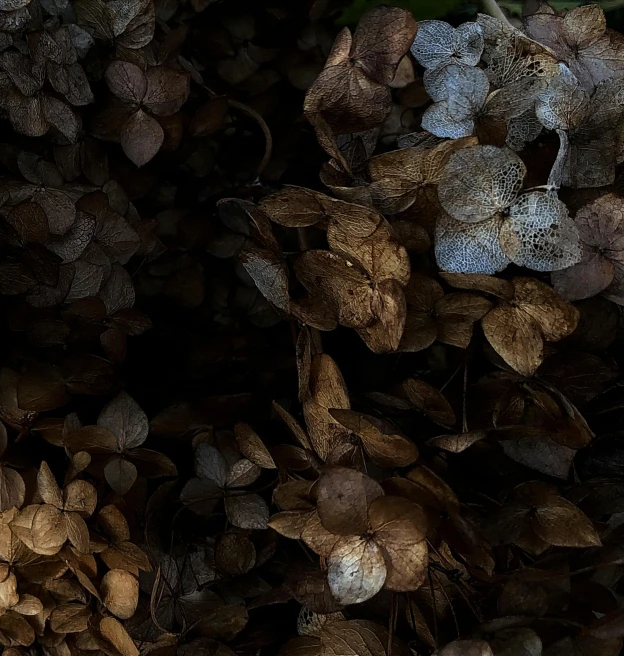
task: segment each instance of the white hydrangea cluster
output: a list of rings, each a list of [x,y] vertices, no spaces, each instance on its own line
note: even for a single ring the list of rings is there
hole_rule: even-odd
[[[424,68],[423,83],[433,102],[422,117],[422,129],[440,139],[478,138],[479,145],[457,150],[450,158],[439,183],[438,196],[443,212],[436,222],[435,251],[438,264],[444,271],[493,274],[512,263],[539,271],[558,271],[577,264],[583,255],[578,230],[557,194],[560,186],[577,188],[600,187],[614,183],[616,165],[624,159],[624,83],[624,54],[607,29],[601,9],[595,6],[578,8],[562,17],[549,13],[528,17],[524,32],[485,14],[456,28],[442,21],[423,21],[410,51]],[[557,132],[561,146],[546,186],[523,190],[526,168],[518,153],[545,130]]]

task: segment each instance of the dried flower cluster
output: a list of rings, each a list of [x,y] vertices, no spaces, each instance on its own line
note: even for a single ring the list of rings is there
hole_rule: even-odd
[[[436,19],[419,22],[405,9],[381,5],[365,12],[355,30],[334,28],[340,2],[279,3],[232,0],[0,0],[0,106],[5,129],[0,156],[0,641],[5,656],[616,656],[624,646],[624,475],[621,313],[624,302],[624,41],[595,4],[560,13],[545,4],[521,20],[481,15],[457,27]]]

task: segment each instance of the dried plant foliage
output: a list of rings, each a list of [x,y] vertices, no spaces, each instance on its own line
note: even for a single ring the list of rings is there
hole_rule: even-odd
[[[550,12],[539,12],[527,17],[523,24],[530,37],[552,49],[559,59],[567,64],[576,77],[580,80],[584,88],[590,92],[603,81],[616,78],[621,80],[624,73],[624,53],[619,35],[611,30],[607,30],[604,12],[597,4],[575,8],[562,17]]]
[[[228,0],[5,0],[0,3],[0,106],[5,128],[0,158],[0,644],[6,656],[616,656],[623,650],[622,547],[624,499],[621,421],[622,185],[624,114],[622,39],[596,4],[559,12],[544,3],[521,20],[479,14],[464,23],[415,19],[408,10],[376,3],[354,23],[356,3],[321,0],[299,3]]]
[[[623,206],[622,199],[612,194],[607,194],[577,211],[574,221],[577,226],[583,247],[582,260],[574,266],[552,274],[553,287],[567,300],[579,300],[603,293],[614,302],[621,303],[623,296],[620,287],[622,283],[621,260],[622,232],[620,225],[623,217],[622,210]]]
[[[389,85],[392,81],[399,62],[411,46],[418,27],[409,13],[398,8],[385,7],[368,11],[352,36],[348,28],[344,28],[336,39],[322,71],[308,91],[303,110],[310,115],[320,114],[324,122],[338,134],[366,130],[382,122],[391,109],[391,95]]]
[[[494,273],[504,268],[509,261],[539,271],[549,271],[567,268],[580,260],[581,250],[577,228],[570,219],[565,205],[548,191],[528,191],[520,194],[526,169],[520,158],[510,151],[491,146],[475,146],[453,154],[439,184],[440,202],[450,218],[438,227],[436,246],[436,258],[443,269],[458,273]]]

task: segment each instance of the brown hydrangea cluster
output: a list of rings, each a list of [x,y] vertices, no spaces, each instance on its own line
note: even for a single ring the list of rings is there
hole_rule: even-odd
[[[354,27],[335,27],[341,1],[153,0],[0,0],[0,104],[7,142],[0,148],[0,646],[8,656],[619,656],[624,646],[623,559],[624,451],[618,426],[623,411],[621,309],[624,304],[624,200],[620,166],[624,160],[624,42],[595,4],[559,13],[543,3],[533,15],[508,20],[492,1],[484,4],[493,12],[457,26],[438,20],[417,21],[406,9],[374,3]]]

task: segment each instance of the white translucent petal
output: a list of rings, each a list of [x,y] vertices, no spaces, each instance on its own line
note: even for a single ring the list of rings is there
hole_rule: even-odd
[[[470,273],[493,274],[504,269],[510,262],[501,249],[499,242],[499,235],[501,220],[496,218],[474,224],[470,224],[457,221],[447,215],[443,215],[437,222],[435,237],[435,253],[437,264],[442,270],[459,273]]]
[[[586,118],[589,107],[589,96],[572,72],[564,64],[560,64],[560,73],[550,81],[546,88],[538,94],[535,107],[536,115],[546,129],[563,130],[576,130]]]
[[[433,20],[421,21],[415,40],[411,47],[411,52],[419,63],[426,68],[434,68],[449,61],[455,50],[455,29],[449,24],[443,21]]]
[[[455,139],[472,135],[474,130],[474,121],[470,117],[459,120],[451,109],[447,101],[443,101],[434,104],[427,109],[422,118],[422,128],[436,136],[441,137]]]
[[[487,54],[488,67],[486,72],[492,84],[498,88],[527,77],[551,78],[558,74],[558,66],[557,61],[554,57],[547,53],[537,44],[528,39],[512,27],[513,32],[506,38],[500,40],[491,48]]]
[[[480,98],[480,105],[484,102],[489,90],[488,78],[482,69],[455,63],[452,63],[426,70],[423,77],[423,83],[426,91],[434,101],[446,100],[458,94],[464,96],[474,98],[476,103]]]
[[[543,129],[542,125],[536,116],[534,110],[530,110],[519,116],[510,120],[507,126],[507,130],[506,145],[516,151],[522,150],[526,144],[531,142],[537,138]]]
[[[485,104],[484,111],[487,116],[493,120],[506,123],[528,112],[534,113],[535,102],[538,95],[546,85],[546,81],[541,78],[533,78],[527,77],[513,82],[502,88],[496,90],[489,95]]]
[[[484,47],[484,40],[482,28],[477,22],[466,22],[459,26],[455,31],[454,38],[455,50],[458,60],[462,63],[471,66],[475,66],[479,63]]]
[[[569,217],[566,206],[552,194],[535,191],[521,195],[510,209],[510,215],[501,228],[500,237],[501,246],[506,255],[516,264],[538,271],[553,271],[563,269],[578,263],[581,259],[582,249],[577,229],[573,222]]]

